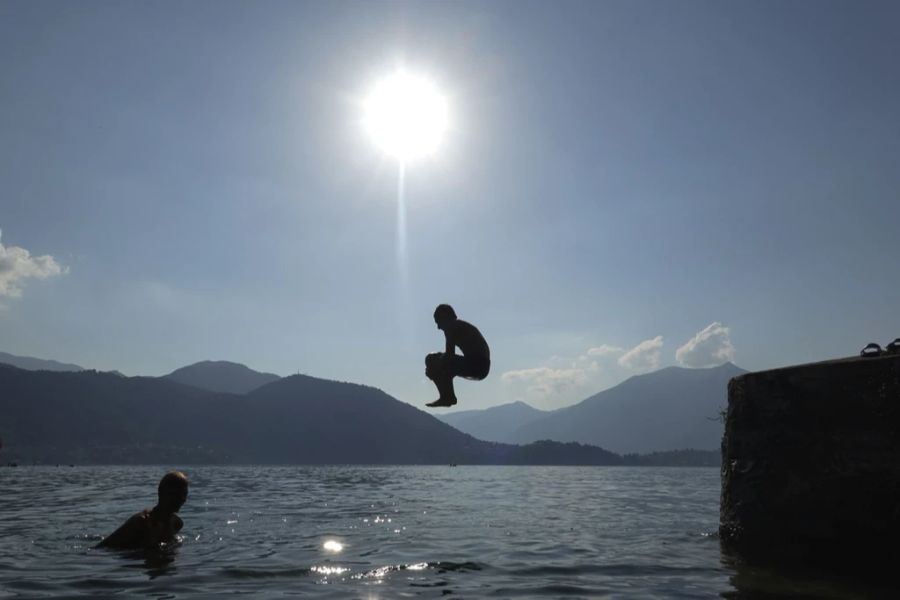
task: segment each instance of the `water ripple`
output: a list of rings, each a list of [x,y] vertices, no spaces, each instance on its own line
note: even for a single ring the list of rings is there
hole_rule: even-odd
[[[194,467],[172,465],[189,473],[191,492],[181,515],[185,522],[181,542],[154,552],[112,552],[92,547],[133,513],[154,503],[157,479],[170,467],[23,467],[0,470],[0,596],[30,597],[134,595],[179,598],[200,598],[237,593],[265,597],[292,594],[321,598],[372,597],[527,597],[704,598],[708,597],[761,598],[782,588],[775,578],[762,579],[722,559],[717,536],[719,474],[715,469],[457,467]],[[819,580],[805,584],[790,580],[788,590],[824,589]],[[853,590],[833,598],[854,598]]]

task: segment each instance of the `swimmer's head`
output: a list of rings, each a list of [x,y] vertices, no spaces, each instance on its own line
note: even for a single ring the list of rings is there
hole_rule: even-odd
[[[438,329],[443,329],[458,318],[453,308],[447,304],[442,304],[437,306],[434,312],[434,319]]]
[[[158,505],[162,508],[176,512],[178,511],[187,499],[188,491],[188,481],[187,477],[183,472],[177,471],[170,471],[164,475],[159,484],[158,489]]]

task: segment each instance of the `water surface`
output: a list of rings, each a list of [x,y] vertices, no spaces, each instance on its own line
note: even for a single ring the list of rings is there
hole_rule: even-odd
[[[736,567],[722,551],[715,533],[718,519],[719,475],[717,469],[689,468],[559,467],[183,467],[191,481],[190,497],[180,513],[185,522],[180,543],[152,552],[120,552],[91,548],[137,510],[154,505],[156,485],[165,467],[34,467],[0,468],[0,597],[25,597],[134,595],[183,599],[235,593],[264,597],[400,598],[469,597],[694,598],[870,597],[889,593],[816,577],[789,577]]]

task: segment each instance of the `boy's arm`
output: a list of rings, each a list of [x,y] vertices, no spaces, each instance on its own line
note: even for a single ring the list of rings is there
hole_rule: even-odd
[[[455,352],[455,347],[456,345],[453,337],[450,331],[446,330],[444,331],[445,337],[445,356],[452,356]]]
[[[143,526],[143,515],[138,513],[129,518],[125,523],[112,533],[101,541],[96,547],[121,548],[131,548],[141,546],[143,541],[141,537]]]

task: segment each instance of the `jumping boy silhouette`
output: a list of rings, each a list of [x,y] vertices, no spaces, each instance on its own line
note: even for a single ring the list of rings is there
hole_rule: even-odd
[[[478,329],[473,325],[458,318],[453,308],[446,304],[441,304],[434,310],[434,319],[438,329],[444,332],[446,344],[444,353],[429,353],[425,359],[426,368],[425,375],[434,382],[439,393],[439,399],[425,405],[431,407],[448,407],[457,404],[453,383],[453,377],[459,376],[467,379],[482,380],[487,376],[490,370],[490,352],[488,344]],[[458,355],[454,352],[456,347],[460,348],[462,355]]]

